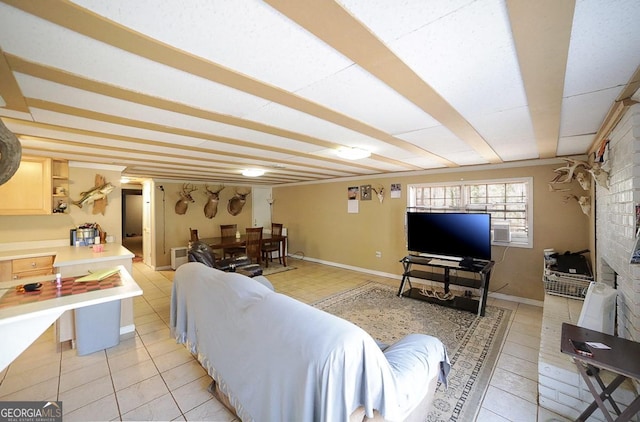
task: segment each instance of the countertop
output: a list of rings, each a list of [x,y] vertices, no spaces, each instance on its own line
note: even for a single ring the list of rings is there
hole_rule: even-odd
[[[125,258],[133,258],[134,254],[120,244],[114,243],[103,244],[104,248],[103,252],[93,252],[92,247],[86,246],[79,247],[73,246],[57,246],[17,250],[0,251],[0,261],[27,258],[32,258],[42,256],[55,255],[53,267],[59,267],[103,261],[114,260]]]

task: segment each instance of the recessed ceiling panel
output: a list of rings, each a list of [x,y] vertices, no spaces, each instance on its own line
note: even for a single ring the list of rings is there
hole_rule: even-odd
[[[216,1],[200,0],[186,3],[169,1],[159,2],[151,0],[141,1],[118,0],[113,1],[75,0],[78,4],[135,30],[186,51],[233,69],[267,83],[294,91],[348,66],[352,63],[297,25],[291,25],[290,21],[264,3],[250,0]]]
[[[406,99],[358,66],[354,65],[299,91],[298,94],[340,112],[351,116],[368,124],[391,134],[400,133],[432,126],[439,125],[437,121]]]
[[[577,95],[615,87],[622,89],[638,66],[638,57],[640,57],[640,2],[636,0],[577,0],[574,16],[568,60],[564,93],[565,98]]]
[[[600,126],[603,122],[603,117],[617,97],[620,91],[620,87],[614,87],[612,88],[570,97],[563,100],[562,118],[560,132],[561,137],[567,137],[579,135],[591,135],[593,139]]]
[[[201,78],[123,51],[53,24],[0,3],[0,14],[2,21],[0,28],[1,45],[4,51],[32,61],[41,63],[95,80],[102,81],[122,87],[201,108],[239,116],[245,115],[269,102],[255,96]]]

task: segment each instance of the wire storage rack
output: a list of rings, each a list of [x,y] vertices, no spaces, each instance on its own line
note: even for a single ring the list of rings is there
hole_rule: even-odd
[[[577,299],[584,300],[589,286],[594,280],[592,275],[571,274],[554,270],[549,260],[545,259],[544,263],[543,280],[545,292],[555,295]]]

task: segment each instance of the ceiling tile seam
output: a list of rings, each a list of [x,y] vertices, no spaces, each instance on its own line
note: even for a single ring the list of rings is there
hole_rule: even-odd
[[[141,152],[137,150],[128,148],[105,146],[100,146],[99,149],[104,150],[124,153],[126,155],[112,155],[91,151],[91,155],[99,158],[118,159],[124,162],[141,162],[153,164],[153,163],[165,165],[171,164],[177,167],[209,169],[213,167],[196,164],[178,164],[174,161],[156,160],[146,159],[142,157],[128,158],[126,154],[143,154],[160,157],[174,158],[188,161],[197,159],[190,156],[148,151]],[[323,173],[310,172],[303,170],[288,169],[288,170],[270,168],[269,173],[276,174],[291,175],[291,177],[301,177],[305,178],[318,177],[331,177],[331,174]],[[73,141],[59,140],[55,140],[48,138],[36,138],[30,135],[30,138],[53,145],[63,145],[71,147],[92,148],[97,148],[88,145]],[[216,162],[227,165],[229,167],[214,167],[214,169],[236,171],[239,166],[234,162],[226,162],[219,160],[209,159],[208,162]],[[37,149],[43,151],[47,151],[59,154],[62,150],[59,148],[49,148],[31,145],[27,142],[22,148]],[[81,155],[86,155],[90,153],[72,150],[71,153]]]
[[[474,149],[488,161],[494,163],[503,162],[499,156],[470,123],[439,94],[400,59],[364,25],[335,1],[305,1],[289,2],[285,0],[266,0],[270,5],[304,29],[311,33],[352,61],[442,124]],[[331,25],[323,24],[328,20],[332,21]],[[322,15],[327,19],[318,19]]]
[[[156,141],[152,141],[124,136],[71,128],[54,125],[8,118],[2,119],[7,123],[20,124],[47,130],[52,130],[56,131],[105,139],[119,140],[125,142],[136,143],[167,148],[189,150],[193,152],[200,152],[210,154],[215,154],[242,159],[256,159],[255,157],[244,154],[240,154],[224,151],[206,149],[198,147],[176,146],[177,145]],[[311,164],[306,164],[307,167],[314,168],[323,171],[334,171],[336,170],[323,166]],[[297,166],[300,164],[294,161],[278,160],[288,166]],[[16,134],[22,136],[33,136],[30,134],[17,131]],[[355,175],[359,173],[350,172]],[[86,143],[81,144],[86,145]]]
[[[18,9],[99,41],[128,52],[171,67],[254,95],[350,129],[414,153],[437,161],[449,167],[457,167],[457,164],[369,125],[304,98],[287,92],[279,88],[259,81],[255,79],[171,46],[152,39],[131,29],[118,24],[72,3],[59,0],[50,0],[46,8],[40,8],[35,4],[18,0],[1,0]]]
[[[180,136],[206,141],[210,141],[259,150],[264,150],[285,155],[293,155],[310,159],[317,159],[317,156],[308,153],[300,152],[290,149],[285,149],[232,138],[219,136],[197,131],[127,118],[98,112],[43,100],[32,98],[26,98],[27,104],[31,107],[76,116],[108,123]],[[359,164],[355,164],[349,163],[350,166],[366,170],[375,170],[375,167]],[[345,160],[327,158],[326,160],[337,165],[345,165]]]

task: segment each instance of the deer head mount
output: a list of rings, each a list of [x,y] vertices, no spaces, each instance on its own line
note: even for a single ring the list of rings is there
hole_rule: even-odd
[[[22,155],[22,151],[20,142],[16,136],[7,128],[0,119],[0,185],[1,185],[8,181],[15,173],[19,167]]]
[[[219,200],[219,193],[224,189],[224,185],[220,185],[214,189],[210,189],[205,183],[205,192],[208,197],[207,201],[204,208],[204,213],[206,218],[211,219],[216,216]]]
[[[379,186],[378,189],[374,188],[372,188],[372,189],[377,196],[378,199],[380,203],[383,203],[384,197],[384,188],[383,186]]]
[[[189,203],[195,202],[190,193],[198,189],[192,185],[187,184],[183,184],[182,190],[183,191],[179,192],[180,198],[175,205],[175,210],[176,214],[180,215],[184,215],[188,208]]]
[[[233,216],[240,214],[246,201],[246,197],[251,193],[251,189],[236,189],[233,197],[229,200],[227,209],[229,213]]]
[[[554,170],[556,174],[553,180],[549,182],[549,187],[551,191],[566,191],[571,189],[559,189],[555,188],[555,184],[562,184],[571,183],[574,179],[578,180],[583,189],[587,190],[589,185],[585,181],[585,175],[580,176],[581,172],[576,171],[580,168],[582,168],[592,176],[596,183],[598,185],[607,189],[609,188],[608,181],[608,172],[602,169],[600,162],[595,162],[591,165],[584,161],[568,158],[562,158],[567,164]]]
[[[582,211],[585,215],[590,215],[591,205],[591,201],[589,196],[582,196],[578,197],[575,195],[569,195],[565,196],[565,202],[572,200],[573,200],[577,201]]]

